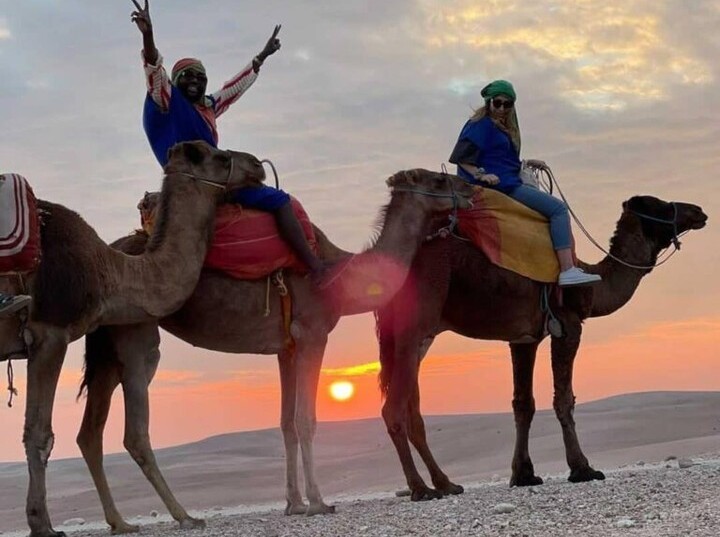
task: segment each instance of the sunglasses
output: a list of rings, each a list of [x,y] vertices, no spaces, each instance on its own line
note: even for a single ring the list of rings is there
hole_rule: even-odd
[[[509,109],[513,108],[514,104],[514,102],[513,101],[498,99],[494,99],[491,101],[493,106],[498,109],[505,108],[505,109]]]

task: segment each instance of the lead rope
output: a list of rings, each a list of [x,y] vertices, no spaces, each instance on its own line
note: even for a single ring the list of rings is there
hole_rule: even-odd
[[[7,405],[11,409],[13,405],[13,398],[18,395],[18,390],[14,386],[14,372],[12,364],[12,359],[8,359],[7,371],[8,385],[9,397]]]
[[[638,213],[634,213],[640,217],[659,222],[673,225],[675,235],[673,239],[673,243],[674,249],[665,255],[665,257],[651,265],[638,265],[632,264],[621,259],[610,253],[610,251],[602,247],[592,236],[580,220],[570,205],[554,175],[549,167],[541,171],[548,176],[550,187],[549,191],[552,192],[552,185],[555,185],[561,198],[565,203],[571,216],[576,224],[591,243],[599,250],[615,261],[630,268],[645,270],[649,270],[662,265],[668,261],[679,249],[679,237],[683,236],[687,232],[677,235],[676,221],[666,221]],[[674,205],[676,214],[678,208]]]

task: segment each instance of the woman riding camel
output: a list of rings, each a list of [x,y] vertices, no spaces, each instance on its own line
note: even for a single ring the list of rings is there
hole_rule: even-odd
[[[481,95],[485,102],[464,125],[449,160],[458,166],[457,175],[472,183],[482,183],[505,194],[549,219],[552,242],[560,265],[559,286],[572,286],[592,284],[602,280],[599,275],[586,273],[575,265],[572,247],[573,243],[568,208],[562,201],[536,188],[523,184],[519,176],[522,164],[519,157],[521,140],[515,106],[516,94],[512,84],[503,80],[497,80],[482,88]],[[525,162],[530,167],[545,168],[547,164],[538,160],[529,160]]]
[[[254,82],[265,59],[280,49],[280,41],[277,37],[281,26],[276,26],[272,35],[262,51],[242,70],[213,94],[206,96],[207,77],[203,64],[195,58],[185,58],[176,62],[169,77],[163,65],[163,60],[155,45],[148,0],[142,9],[136,0],[132,0],[136,8],[130,17],[143,35],[143,57],[147,86],[147,94],[144,107],[143,124],[150,145],[159,163],[163,166],[167,163],[167,150],[178,142],[202,140],[217,148],[218,140],[216,121]],[[229,201],[273,213],[281,235],[311,272],[314,279],[321,277],[325,267],[310,248],[302,228],[292,209],[289,195],[281,190],[264,185],[234,190]]]

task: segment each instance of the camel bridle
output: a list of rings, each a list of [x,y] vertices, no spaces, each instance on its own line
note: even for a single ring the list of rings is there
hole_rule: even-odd
[[[225,183],[219,182],[211,179],[187,172],[177,171],[173,171],[165,174],[166,176],[171,175],[182,175],[204,184],[223,190],[227,190],[234,171],[234,159],[230,156],[230,165]]]

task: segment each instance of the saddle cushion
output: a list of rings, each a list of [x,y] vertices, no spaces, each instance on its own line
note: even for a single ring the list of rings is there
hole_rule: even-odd
[[[469,239],[486,254],[493,264],[540,282],[556,283],[559,273],[559,265],[550,236],[548,220],[542,215],[496,190],[483,188],[474,196],[472,209],[458,211],[458,227],[462,235]]]
[[[221,271],[233,277],[245,280],[262,278],[280,268],[287,268],[300,272],[306,272],[307,268],[296,256],[279,234],[274,215],[268,212],[243,207],[238,204],[223,204],[218,207],[216,214],[214,234],[205,259],[205,267]],[[138,205],[141,213],[141,221],[143,228],[149,235],[152,231],[160,195],[154,193],[146,195]],[[308,216],[301,204],[296,199],[291,197],[292,208],[299,221],[311,248],[316,252],[317,244],[312,225]]]
[[[30,186],[25,178],[16,174],[5,174],[0,176],[0,273],[16,273],[31,272],[36,269],[40,261],[41,250],[40,245],[40,230],[36,199]]]
[[[215,224],[214,236],[205,260],[205,267],[219,270],[239,279],[256,279],[261,278],[280,268],[288,268],[301,272],[306,272],[307,268],[298,258],[279,234],[274,215],[268,212],[242,207],[236,204],[226,204],[218,207]],[[291,198],[292,207],[304,231],[311,248],[316,251],[317,245],[312,225],[308,216],[303,207],[295,198]]]

